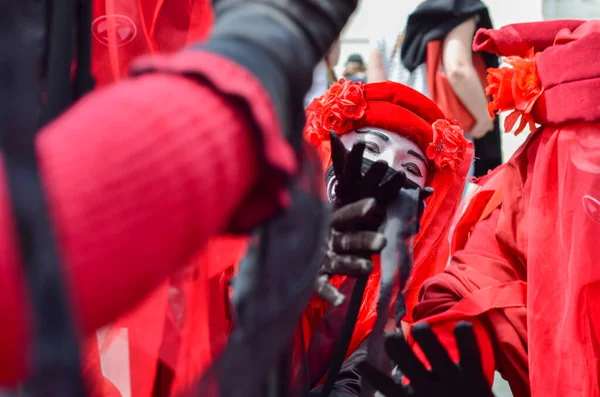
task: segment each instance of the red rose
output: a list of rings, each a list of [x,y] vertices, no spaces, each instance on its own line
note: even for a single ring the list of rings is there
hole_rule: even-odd
[[[346,82],[347,81],[343,78],[333,84],[332,84],[325,94],[324,96],[326,96],[330,98],[335,98],[339,96],[342,92],[344,88],[344,86],[343,86]]]
[[[426,154],[429,159],[433,160],[437,168],[450,167],[454,172],[459,165],[462,152],[466,143],[464,136],[464,132],[460,126],[453,121],[441,119],[433,123],[432,127],[433,131],[433,142],[429,144]]]
[[[338,133],[347,132],[352,126],[352,120],[345,117],[343,113],[345,111],[337,104],[335,104],[324,110],[322,117],[321,115],[322,126],[324,130],[329,131],[333,130]]]
[[[512,82],[515,71],[511,68],[489,68],[487,77],[488,85],[486,88],[486,94],[492,96],[492,100],[487,107],[491,117],[494,117],[496,111],[501,111],[514,108],[514,99],[512,93]]]
[[[491,67],[488,71],[488,86],[485,93],[492,96],[492,101],[487,108],[493,118],[495,111],[512,111],[505,119],[504,127],[507,132],[511,130],[520,118],[520,124],[515,132],[517,136],[528,124],[531,130],[535,130],[535,122],[530,112],[543,91],[537,72],[536,62],[539,55],[531,48],[525,57],[514,56],[505,58],[505,62],[513,67],[496,69]]]
[[[353,129],[355,121],[361,119],[364,115],[367,103],[364,97],[364,88],[362,83],[357,83],[341,79],[332,85],[325,94],[311,102],[307,109],[307,124],[305,128],[306,139],[313,144],[318,145],[323,141],[328,140],[331,129],[340,135]]]

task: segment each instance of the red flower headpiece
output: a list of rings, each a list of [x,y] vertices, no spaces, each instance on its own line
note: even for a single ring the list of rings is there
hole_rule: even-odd
[[[316,146],[320,146],[329,140],[329,135],[332,130],[341,135],[367,125],[388,129],[416,142],[439,169],[448,167],[455,171],[461,161],[464,148],[467,142],[464,136],[464,131],[455,120],[446,120],[440,110],[428,99],[408,87],[395,83],[388,83],[365,84],[342,79],[337,82],[322,96],[313,100],[307,109],[307,122],[305,133],[307,141]]]
[[[487,106],[491,117],[495,117],[495,112],[513,111],[506,118],[504,123],[505,131],[510,132],[520,117],[520,122],[515,132],[517,136],[527,125],[532,131],[536,129],[534,117],[530,114],[534,105],[543,92],[539,79],[537,71],[536,61],[540,53],[535,53],[533,48],[527,52],[526,57],[513,56],[505,58],[505,62],[512,67],[494,68],[488,69],[488,85],[485,93],[492,96],[492,102]]]

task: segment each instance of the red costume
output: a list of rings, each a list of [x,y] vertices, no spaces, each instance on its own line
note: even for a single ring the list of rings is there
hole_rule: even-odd
[[[246,230],[288,204],[283,181],[296,170],[293,151],[280,134],[279,122],[267,94],[254,76],[228,59],[211,53],[185,52],[172,56],[141,61],[140,67],[145,68],[151,63],[159,72],[139,77],[98,91],[85,98],[40,133],[37,142],[41,170],[79,328],[85,335],[112,321],[136,304],[167,277],[189,262],[210,237],[231,230]],[[0,384],[15,384],[25,373],[30,328],[14,230],[5,182],[0,180],[0,242],[3,259],[0,263],[0,316],[8,325],[0,329]],[[261,133],[264,144],[264,159],[256,152],[256,133]],[[181,76],[182,71],[192,71],[204,77],[202,81]],[[246,98],[249,108],[231,100],[232,96]],[[217,273],[223,269],[207,269],[209,262],[202,266],[203,271]]]
[[[509,382],[515,396],[597,396],[600,392],[598,377],[600,352],[599,274],[596,264],[600,251],[597,241],[600,230],[600,109],[596,104],[600,102],[600,24],[596,21],[552,21],[539,23],[511,25],[498,30],[482,30],[475,38],[474,48],[510,57],[505,60],[513,67],[490,70],[488,91],[495,99],[490,105],[490,111],[511,111],[506,120],[508,131],[520,120],[517,132],[527,125],[541,124],[506,164],[480,182],[481,186],[458,223],[453,246],[455,253],[451,264],[445,271],[426,282],[414,314],[415,319],[430,322],[440,338],[454,354],[452,327],[462,318],[474,322],[486,372],[491,381],[494,369],[498,369]]]
[[[405,291],[408,314],[404,321],[412,322],[412,309],[417,300],[417,294],[424,280],[443,270],[449,257],[449,236],[451,223],[460,200],[473,154],[472,144],[464,138],[462,129],[452,121],[446,120],[444,114],[431,100],[410,88],[398,83],[388,82],[367,84],[340,82],[332,86],[322,97],[315,99],[307,109],[307,140],[318,148],[325,169],[331,165],[329,134],[331,129],[340,135],[368,126],[381,128],[400,135],[416,143],[430,160],[429,169],[426,185],[434,189],[433,195],[427,199],[419,233],[414,239],[414,267]],[[375,321],[379,289],[379,258],[375,257],[375,271],[369,280],[352,339],[346,357],[351,355],[368,336]],[[315,298],[303,319],[306,346],[327,311],[327,305],[320,298]],[[330,281],[335,285],[341,287],[346,277],[336,276]]]
[[[227,292],[234,266],[244,253],[246,246],[246,240],[220,240],[211,243],[194,261],[190,268],[199,269],[208,261],[212,268],[231,268],[228,272],[221,274],[213,273],[209,288],[198,289],[199,284],[190,276],[194,271],[187,272],[176,287],[182,292],[181,307],[170,306],[168,296],[170,287],[173,292],[174,283],[167,284],[134,312],[111,327],[111,333],[116,334],[124,327],[130,331],[128,355],[133,397],[149,397],[155,385],[155,379],[164,379],[166,373],[156,374],[156,363],[161,362],[174,379],[173,385],[162,391],[163,395],[174,395],[197,378],[205,367],[220,351],[226,341],[231,326]],[[473,153],[472,144],[463,138],[461,129],[446,122],[442,113],[433,102],[415,91],[398,83],[360,84],[348,83],[336,84],[322,97],[335,101],[337,88],[358,87],[358,111],[349,125],[355,128],[368,125],[388,129],[416,142],[424,152],[430,153],[433,162],[427,183],[437,191],[428,201],[422,224],[422,231],[415,241],[416,266],[407,289],[409,307],[415,304],[417,292],[424,279],[443,270],[449,254],[448,236],[450,224],[461,196]],[[371,278],[347,356],[351,355],[368,335],[375,319],[379,274],[376,270]],[[302,345],[308,348],[311,340],[327,309],[327,305],[319,298],[315,298],[303,317],[301,324]],[[318,135],[323,127],[320,111],[313,106],[308,110],[307,139],[318,144],[325,168],[330,164],[329,143],[324,134]],[[210,320],[198,315],[195,311],[207,312],[206,306],[210,306]],[[340,287],[346,278],[338,277],[331,281]],[[178,315],[185,316],[178,327],[175,319]],[[432,128],[432,124],[440,119],[443,126]],[[350,130],[336,128],[336,132],[342,134]],[[324,359],[317,364],[324,365],[328,361]],[[315,124],[319,130],[310,130]]]

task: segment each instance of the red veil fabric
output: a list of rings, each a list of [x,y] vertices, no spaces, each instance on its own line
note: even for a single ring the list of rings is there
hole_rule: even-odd
[[[136,57],[153,53],[174,51],[194,42],[205,39],[209,33],[214,19],[211,0],[93,0],[92,46],[92,72],[99,86],[118,80],[127,75],[129,63]]]
[[[128,366],[129,375],[126,383],[133,397],[150,397],[157,386],[163,388],[165,380],[169,382],[167,389],[162,389],[161,396],[177,395],[186,390],[196,380],[219,353],[226,343],[232,323],[228,315],[228,285],[235,267],[245,253],[248,241],[243,237],[221,237],[210,240],[185,270],[165,283],[136,308],[109,327],[98,348],[92,346],[88,355],[86,370],[91,378],[97,371],[100,356],[104,365]],[[118,362],[110,362],[109,352],[123,331],[126,331],[127,347],[121,349],[112,359]],[[167,373],[157,373],[158,362],[167,368]],[[96,386],[103,385],[96,380]],[[110,386],[104,385],[105,390]]]
[[[404,321],[412,322],[412,310],[417,301],[418,292],[424,280],[445,269],[449,256],[449,236],[451,224],[460,200],[473,155],[473,147],[464,137],[460,136],[464,143],[464,147],[457,160],[456,167],[438,167],[431,163],[427,185],[434,188],[434,194],[426,200],[426,207],[421,222],[421,230],[414,240],[414,268],[405,290],[405,294],[408,313]],[[343,134],[357,128],[368,126],[379,127],[399,134],[414,141],[425,152],[435,138],[432,128],[432,123],[439,119],[444,119],[444,114],[431,100],[414,90],[399,83],[385,82],[363,85],[366,107],[362,116],[346,129],[335,129],[338,134]],[[347,354],[349,356],[370,333],[375,320],[379,289],[379,257],[374,258],[375,269],[368,282],[355,329]],[[314,105],[322,99],[316,98],[307,110],[307,140],[317,147],[325,170],[331,163],[330,145],[328,135],[318,134],[311,132],[310,125],[316,126],[323,132],[323,125],[316,118],[318,112]],[[305,315],[304,324],[310,329],[303,334],[308,337],[319,322],[324,313],[326,306],[321,299],[315,298]],[[332,283],[339,286],[344,282],[344,277],[334,277]],[[337,89],[334,85],[325,96]]]
[[[89,341],[84,362],[84,371],[94,394],[100,396],[111,396],[120,394],[108,379],[97,379],[101,374],[100,366],[123,365],[109,360],[107,352],[122,330],[127,330],[128,347],[124,348],[112,359],[129,363],[128,383],[120,393],[131,392],[131,397],[149,397],[154,386],[158,356],[171,368],[188,365],[177,359],[180,347],[180,333],[193,334],[193,337],[184,339],[186,344],[212,338],[207,324],[195,324],[193,312],[207,309],[204,305],[211,300],[204,298],[214,292],[215,284],[222,282],[220,274],[239,259],[245,248],[245,242],[234,239],[216,239],[209,244],[187,271],[162,286],[134,310],[109,327],[101,344],[94,337]],[[207,37],[213,24],[214,17],[211,0],[93,0],[92,46],[92,72],[99,88],[127,76],[131,61],[140,56],[162,52],[171,52]],[[211,323],[213,330],[227,327],[224,321]],[[177,379],[175,384],[186,383],[186,379]],[[225,253],[229,253],[234,257],[224,257]],[[196,363],[195,366],[202,367],[204,363]],[[210,278],[210,288],[205,287]],[[213,266],[208,269],[207,262]]]
[[[542,128],[534,132],[499,173],[500,182],[488,189],[501,192],[501,204],[484,219],[467,228],[471,236],[455,246],[458,250],[449,269],[427,282],[420,302],[415,309],[415,319],[431,322],[443,340],[450,340],[452,324],[461,319],[474,319],[488,374],[497,367],[509,381],[515,396],[596,396],[600,394],[600,273],[596,268],[600,247],[597,243],[600,229],[600,106],[600,21],[552,21],[540,23],[512,25],[501,29],[480,31],[475,40],[474,48],[499,54],[524,56],[529,49],[542,52],[537,59],[537,71],[543,92],[530,113]],[[473,205],[474,209],[482,216],[482,205]],[[464,217],[477,218],[477,214],[466,213]]]

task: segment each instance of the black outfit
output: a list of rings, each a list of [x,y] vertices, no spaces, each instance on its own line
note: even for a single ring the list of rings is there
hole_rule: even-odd
[[[412,72],[426,60],[426,47],[429,42],[443,39],[450,31],[464,22],[474,17],[477,19],[477,29],[484,28],[489,29],[493,27],[487,7],[480,0],[426,0],[418,6],[408,18],[405,35],[400,53],[402,62],[408,70]],[[475,139],[475,176],[482,176],[502,163],[502,153],[499,121],[496,117],[493,130],[489,132],[481,139]],[[482,54],[487,67],[499,67],[499,62],[497,56],[487,53]]]

